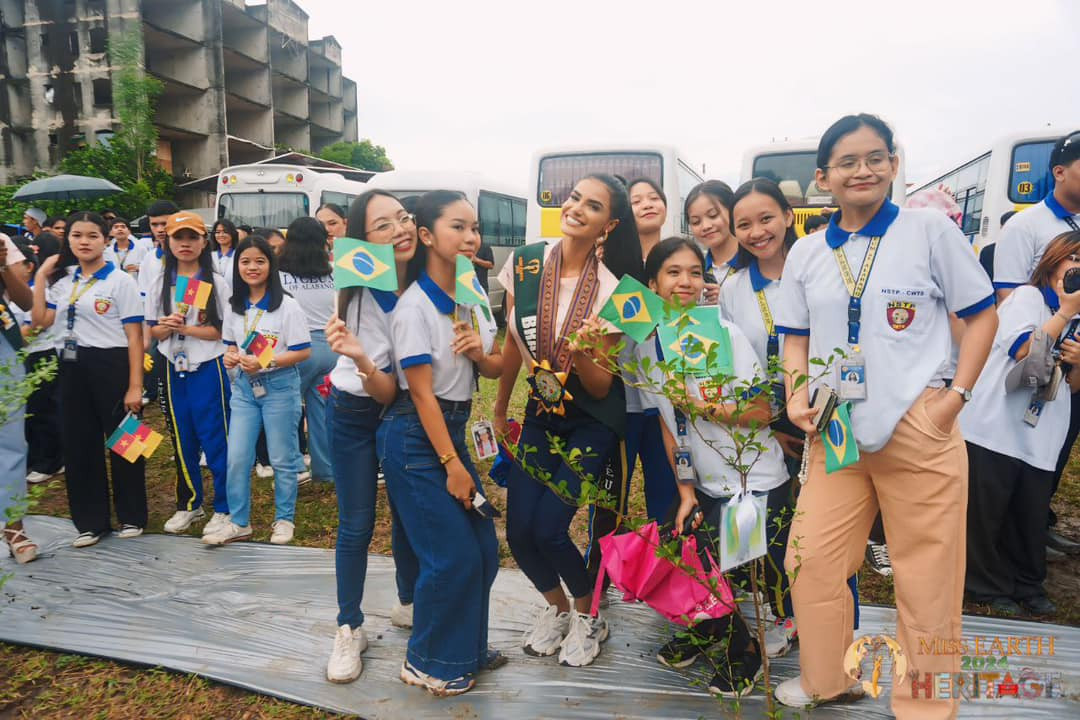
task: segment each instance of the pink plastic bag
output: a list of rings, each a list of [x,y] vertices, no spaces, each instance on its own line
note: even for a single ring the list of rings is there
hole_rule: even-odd
[[[691,625],[702,620],[724,617],[735,609],[733,594],[717,563],[706,550],[712,570],[706,573],[698,556],[696,539],[691,535],[682,542],[682,563],[694,576],[664,558],[657,556],[660,539],[657,523],[652,521],[635,532],[605,536],[599,539],[602,556],[601,565],[593,595],[592,615],[597,613],[605,576],[624,593],[624,601],[642,601],[669,620],[684,625]],[[710,588],[715,578],[715,590]]]

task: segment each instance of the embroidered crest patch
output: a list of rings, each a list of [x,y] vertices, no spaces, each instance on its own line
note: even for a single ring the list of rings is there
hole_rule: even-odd
[[[916,308],[914,304],[909,302],[896,301],[892,301],[887,304],[886,312],[888,323],[893,330],[899,332],[907,329],[914,320],[916,312]]]
[[[100,298],[95,299],[94,305],[94,309],[97,314],[104,316],[109,310],[111,308],[112,302],[110,298],[98,297]]]

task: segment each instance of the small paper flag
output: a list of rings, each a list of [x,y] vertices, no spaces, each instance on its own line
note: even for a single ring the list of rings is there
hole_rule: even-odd
[[[639,343],[643,342],[656,326],[661,317],[664,303],[662,299],[634,278],[626,274],[620,281],[599,313],[599,317],[610,322],[617,328]]]
[[[106,441],[106,445],[109,449],[130,462],[134,462],[140,457],[149,458],[164,439],[161,435],[140,421],[129,412],[121,423]]]
[[[197,309],[204,310],[209,300],[212,289],[212,283],[188,277],[178,277],[176,287],[175,302],[189,306],[193,306]]]
[[[274,356],[274,344],[263,335],[257,331],[252,330],[247,336],[241,346],[244,350],[257,357],[261,366],[264,368],[268,367]]]
[[[822,435],[826,453],[825,461],[827,473],[836,472],[859,461],[859,451],[853,434],[850,416],[850,403],[842,403],[836,407],[825,431]]]
[[[388,244],[374,244],[350,238],[338,238],[335,242],[334,283],[336,289],[361,286],[388,291],[397,291],[398,285],[393,246]]]
[[[140,423],[138,429],[135,433],[135,437],[143,444],[142,456],[149,459],[163,440],[163,436],[155,431],[147,425]]]
[[[458,255],[456,261],[456,293],[455,300],[457,304],[472,305],[488,305],[487,294],[476,275],[475,268],[471,261],[464,255]]]
[[[675,372],[683,371],[698,375],[731,375],[733,371],[732,346],[728,329],[719,323],[716,308],[694,308],[688,314],[689,323],[680,331],[677,326],[681,323],[668,321],[660,325],[657,332],[665,360],[674,363]]]

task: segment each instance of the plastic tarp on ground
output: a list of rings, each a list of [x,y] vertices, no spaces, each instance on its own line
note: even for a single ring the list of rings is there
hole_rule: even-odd
[[[43,548],[40,560],[22,567],[10,559],[0,560],[0,575],[11,573],[0,603],[0,640],[187,672],[283,699],[368,718],[671,718],[732,717],[732,711],[689,681],[704,674],[701,662],[688,673],[664,668],[653,659],[657,647],[669,638],[670,628],[646,607],[613,601],[607,615],[613,632],[597,662],[585,669],[561,668],[555,658],[539,659],[523,655],[517,642],[537,611],[539,596],[520,572],[501,570],[491,600],[491,642],[510,657],[509,665],[481,676],[476,689],[458,698],[438,699],[397,679],[409,633],[389,625],[389,613],[395,599],[393,564],[389,557],[371,557],[364,600],[369,647],[360,680],[344,686],[325,681],[325,667],[335,630],[336,607],[333,551],[249,543],[209,549],[194,538],[150,535],[130,540],[107,538],[94,548],[78,550],[69,546],[76,533],[68,520],[35,516],[26,520],[28,532]],[[961,718],[1080,718],[1080,629],[1053,625],[967,617],[964,636],[1054,636],[1054,656],[1016,659],[1009,667],[1060,672],[1066,698],[1029,700],[1004,699],[961,704]],[[847,706],[826,706],[811,713],[814,718],[890,718],[886,695]],[[895,618],[893,609],[863,606],[859,635],[889,632]],[[764,717],[764,701],[760,692],[743,700],[742,718]],[[787,678],[798,673],[795,655],[774,661],[774,677]]]

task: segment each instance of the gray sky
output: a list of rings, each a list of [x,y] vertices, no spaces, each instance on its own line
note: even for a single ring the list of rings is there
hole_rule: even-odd
[[[895,0],[891,2],[779,0],[709,1],[568,0],[440,0],[297,0],[310,15],[310,35],[334,34],[343,46],[344,73],[358,82],[359,135],[384,146],[399,169],[473,169],[525,187],[531,153],[547,145],[645,141],[673,144],[707,176],[737,181],[744,150],[769,141],[817,136],[841,114],[862,111],[875,112],[890,122],[908,153],[907,181],[925,180],[984,149],[1000,134],[1046,126],[1080,127],[1080,94],[1075,92],[1080,43],[1080,2],[1069,0]]]

